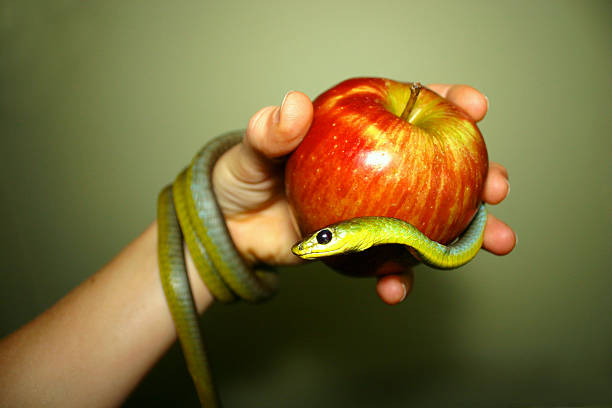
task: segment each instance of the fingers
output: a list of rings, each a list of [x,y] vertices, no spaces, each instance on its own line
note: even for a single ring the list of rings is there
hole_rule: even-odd
[[[487,220],[483,245],[483,248],[496,255],[506,255],[514,249],[517,241],[516,235],[512,229],[506,224],[494,216],[489,214]],[[407,271],[409,272],[386,275],[379,278],[376,286],[376,290],[380,298],[386,303],[390,305],[395,305],[402,302],[412,290],[414,282],[414,275],[412,271]]]
[[[483,193],[483,199],[486,203],[494,205],[499,203],[505,199],[509,192],[510,188],[507,170],[501,165],[494,162],[490,162],[487,176],[485,182]]]
[[[496,255],[505,255],[512,251],[517,242],[516,235],[512,229],[506,224],[494,216],[489,214],[487,220],[483,245],[483,248]],[[412,289],[414,278],[412,271],[405,273],[396,273],[384,276],[379,278],[376,289],[379,296],[387,304],[394,305],[402,302]],[[483,200],[490,204],[497,204],[505,199],[509,191],[508,173],[503,166],[495,162],[491,162],[485,183],[485,187],[483,193]]]
[[[475,122],[483,119],[487,112],[488,106],[488,98],[475,89],[466,85],[431,84],[427,87],[431,89],[466,111]],[[515,232],[506,224],[489,213],[487,220],[484,239],[483,248],[496,255],[505,255],[512,251],[517,241]],[[379,278],[376,289],[379,296],[386,303],[392,305],[402,302],[410,292],[413,286],[414,278],[412,271],[406,273],[386,275]],[[506,198],[510,190],[507,171],[503,166],[497,163],[491,162],[489,168],[483,192],[483,200],[489,204],[498,204]]]
[[[483,119],[488,109],[488,98],[477,90],[469,86],[465,85],[432,84],[427,86],[429,88],[460,107],[468,113],[473,120],[477,122]]]
[[[489,214],[487,220],[483,245],[483,248],[497,255],[505,255],[512,251],[516,243],[516,235],[512,229],[506,224],[491,214]],[[486,203],[494,205],[503,201],[508,195],[510,189],[507,170],[501,165],[491,161],[483,192],[483,199]]]
[[[390,305],[394,305],[402,302],[410,292],[412,289],[414,278],[412,271],[408,271],[408,272],[401,274],[386,275],[379,278],[377,284],[376,289],[379,296],[384,302]]]
[[[506,224],[491,214],[488,214],[484,237],[483,248],[496,255],[505,255],[512,251],[516,245],[517,239],[515,232]]]

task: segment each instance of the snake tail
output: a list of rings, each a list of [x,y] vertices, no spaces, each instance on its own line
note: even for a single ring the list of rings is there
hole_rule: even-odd
[[[183,239],[176,215],[172,195],[172,190],[169,185],[160,194],[158,200],[158,259],[162,285],[176,329],[178,338],[181,345],[188,369],[193,380],[201,405],[213,407],[218,406],[219,400],[213,385],[202,336],[198,323],[198,317],[185,266],[183,251]]]

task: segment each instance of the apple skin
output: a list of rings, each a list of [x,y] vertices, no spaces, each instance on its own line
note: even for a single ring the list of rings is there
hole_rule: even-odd
[[[354,78],[342,82],[326,91],[314,100],[314,118],[307,135],[288,160],[285,171],[286,194],[302,234],[306,235],[335,222],[361,216],[384,216],[402,219],[412,224],[431,239],[447,245],[466,228],[478,209],[488,168],[488,157],[484,139],[475,123],[466,112],[427,88],[422,87],[411,109],[404,110],[410,98],[412,84],[381,78]],[[326,263],[342,272],[357,276],[395,272],[415,263],[403,246],[381,246],[361,253],[334,257]]]

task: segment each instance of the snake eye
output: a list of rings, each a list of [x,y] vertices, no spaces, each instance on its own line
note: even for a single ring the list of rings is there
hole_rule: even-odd
[[[326,229],[323,229],[325,230],[321,230],[316,236],[316,239],[319,244],[324,245],[330,242],[332,238],[332,234],[330,230]]]

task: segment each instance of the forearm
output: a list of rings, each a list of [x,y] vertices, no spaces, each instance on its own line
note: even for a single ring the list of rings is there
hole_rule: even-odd
[[[157,261],[157,227],[154,223],[107,265],[80,285],[51,308],[19,330],[0,341],[0,406],[116,406],[120,404],[174,341],[176,334],[160,283]],[[194,271],[193,265],[188,257],[187,264],[198,309],[201,313],[212,303],[212,297]]]

